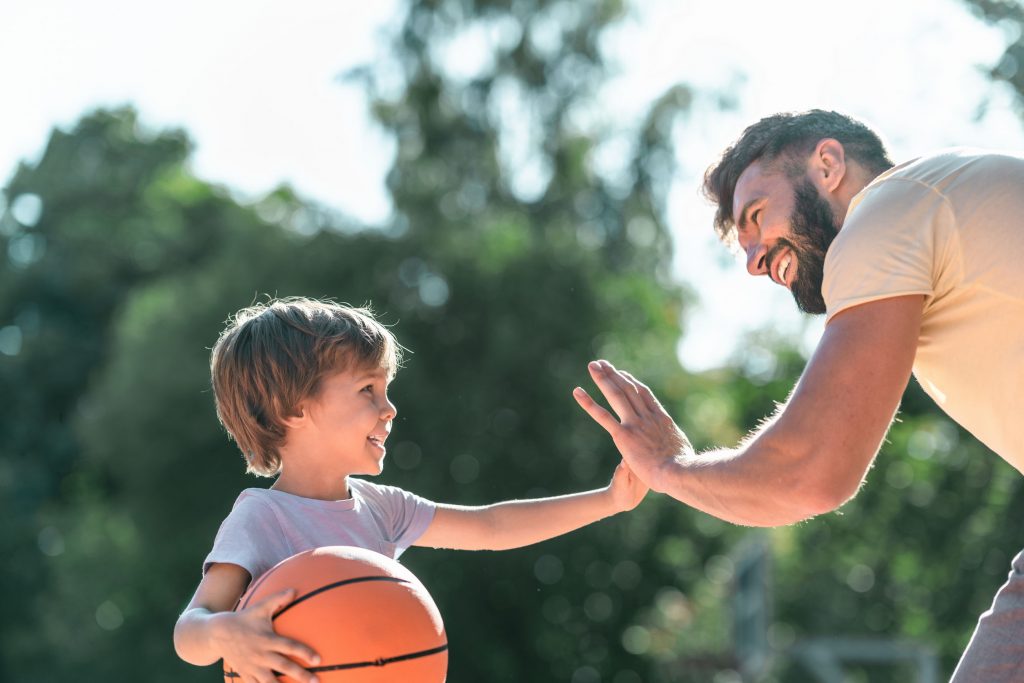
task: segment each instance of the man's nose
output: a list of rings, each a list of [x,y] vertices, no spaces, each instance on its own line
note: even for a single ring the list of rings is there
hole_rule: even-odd
[[[767,274],[766,258],[767,248],[758,242],[750,245],[746,250],[747,257],[746,264],[748,272],[754,276]]]

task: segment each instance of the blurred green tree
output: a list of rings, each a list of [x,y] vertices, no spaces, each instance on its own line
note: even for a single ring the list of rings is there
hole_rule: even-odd
[[[40,513],[64,495],[68,476],[82,452],[72,427],[82,396],[109,357],[113,321],[134,287],[188,268],[216,237],[202,217],[200,202],[188,195],[188,182],[181,167],[189,151],[188,141],[179,130],[154,134],[141,130],[134,112],[124,110],[88,115],[69,133],[55,131],[37,165],[19,167],[6,188],[6,209],[0,218],[0,246],[4,255],[0,271],[0,393],[6,397],[0,419],[0,497],[4,521],[0,542],[0,584],[5,606],[0,649],[0,678],[13,679],[23,655],[23,643],[35,639],[25,625],[32,622],[36,596],[48,577],[46,557],[58,554],[65,543],[56,529],[40,525]]]
[[[1024,7],[1019,0],[963,0],[969,9],[977,16],[988,23],[1002,28],[1007,36],[1006,45],[1000,58],[989,70],[989,75],[995,82],[1005,84],[1013,93],[1018,113],[1024,117],[1024,33]]]

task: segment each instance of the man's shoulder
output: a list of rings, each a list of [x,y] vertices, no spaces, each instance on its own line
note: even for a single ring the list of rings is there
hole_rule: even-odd
[[[867,194],[880,186],[897,184],[907,187],[907,181],[941,191],[954,179],[962,177],[976,177],[982,180],[998,174],[1001,169],[1007,166],[1024,167],[1024,154],[1018,151],[961,146],[939,149],[899,164],[881,174],[865,187],[862,193]]]

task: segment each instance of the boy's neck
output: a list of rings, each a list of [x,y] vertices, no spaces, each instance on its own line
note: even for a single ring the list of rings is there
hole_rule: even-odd
[[[331,501],[351,498],[349,489],[347,476],[337,481],[332,481],[325,478],[309,478],[290,476],[283,470],[275,482],[271,485],[271,489],[310,499]]]

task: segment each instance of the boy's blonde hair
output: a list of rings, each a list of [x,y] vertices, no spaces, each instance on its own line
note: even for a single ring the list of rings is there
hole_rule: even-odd
[[[287,417],[296,416],[300,402],[318,393],[322,379],[330,373],[358,367],[382,367],[391,378],[399,367],[402,349],[390,331],[375,319],[370,308],[355,308],[329,301],[296,297],[273,300],[245,308],[232,315],[213,348],[211,356],[211,378],[218,418],[243,453],[247,463],[247,471],[263,476],[273,476],[281,470],[280,448],[285,442]]]

